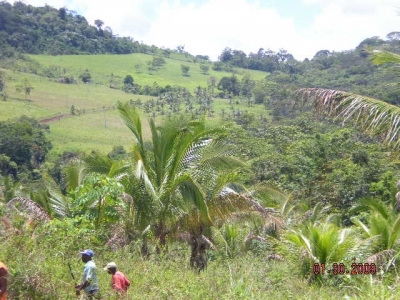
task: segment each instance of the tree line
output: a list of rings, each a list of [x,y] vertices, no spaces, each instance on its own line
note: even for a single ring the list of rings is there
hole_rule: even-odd
[[[107,26],[103,27],[105,23],[101,20],[95,20],[95,26],[89,24],[85,17],[80,15],[75,12],[64,7],[57,9],[47,5],[43,7],[36,7],[26,4],[22,1],[18,1],[13,4],[3,1],[0,4],[0,42],[2,45],[1,54],[4,56],[12,56],[15,50],[23,53],[61,55],[62,54],[93,54],[108,53],[117,54],[140,53],[153,53],[157,50],[161,50],[154,46],[150,46],[140,43],[129,37],[120,37],[114,34],[111,28]]]

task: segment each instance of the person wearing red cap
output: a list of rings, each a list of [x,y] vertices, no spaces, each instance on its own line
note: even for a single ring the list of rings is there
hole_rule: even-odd
[[[130,286],[130,282],[122,272],[118,271],[117,270],[117,265],[113,262],[109,262],[104,269],[106,271],[110,274],[112,275],[111,283],[111,287],[116,291],[121,294],[125,294]]]
[[[87,249],[81,252],[80,252],[82,256],[82,260],[85,264],[82,279],[82,283],[75,286],[76,291],[76,295],[80,295],[81,290],[85,290],[84,291],[86,295],[89,299],[99,299],[100,295],[99,292],[99,288],[97,274],[97,268],[93,260],[94,253],[91,249]]]
[[[8,283],[7,279],[8,273],[8,269],[6,265],[2,262],[0,260],[0,300],[6,300],[7,298],[7,287]]]

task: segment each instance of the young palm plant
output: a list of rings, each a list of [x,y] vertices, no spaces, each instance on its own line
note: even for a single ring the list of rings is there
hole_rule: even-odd
[[[308,281],[321,280],[324,278],[322,273],[317,274],[313,272],[313,265],[316,264],[319,266],[325,265],[328,270],[334,263],[349,261],[351,257],[349,257],[354,251],[356,247],[356,241],[353,230],[348,228],[342,229],[331,223],[325,222],[316,227],[310,223],[302,226],[298,230],[293,230],[286,235],[286,240],[296,247],[294,252],[302,258],[301,267],[303,275],[308,275]]]
[[[369,198],[363,200],[349,212],[353,214],[367,211],[368,215],[353,217],[352,220],[362,231],[365,239],[369,244],[367,250],[370,256],[366,259],[381,266],[386,262],[381,259],[383,254],[387,260],[393,258],[399,245],[400,231],[400,216],[396,211],[393,204],[388,205],[381,201],[376,199]]]
[[[161,126],[157,126],[153,119],[148,120],[151,134],[146,141],[143,132],[143,124],[137,111],[126,104],[120,104],[118,108],[123,120],[134,136],[134,143],[132,149],[133,174],[140,184],[135,184],[146,197],[138,195],[134,199],[136,220],[141,221],[141,227],[151,225],[153,235],[159,240],[159,250],[165,248],[167,235],[184,226],[191,235],[191,239],[194,243],[202,244],[204,230],[213,223],[213,215],[221,212],[214,203],[224,203],[219,198],[220,192],[233,180],[235,168],[243,165],[240,161],[232,156],[232,148],[224,140],[225,131],[224,127],[206,128],[204,119],[196,120],[186,117],[170,118]],[[239,201],[226,201],[226,205],[221,207],[239,208]],[[197,257],[196,253],[191,256]],[[132,190],[131,195],[136,192]]]

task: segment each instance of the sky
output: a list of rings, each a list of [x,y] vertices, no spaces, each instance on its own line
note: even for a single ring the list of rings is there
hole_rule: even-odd
[[[112,29],[113,33],[121,36],[128,36],[144,44],[173,49],[180,45],[184,45],[184,50],[194,55],[208,55],[214,62],[226,47],[247,53],[256,53],[261,48],[276,52],[284,48],[298,60],[310,59],[320,50],[338,51],[351,50],[357,47],[364,39],[376,36],[385,39],[387,34],[394,31],[400,31],[400,1],[396,0],[111,0],[23,0],[24,3],[39,6],[49,5],[56,8],[65,7],[85,17],[89,23],[94,24],[94,20],[99,19]]]

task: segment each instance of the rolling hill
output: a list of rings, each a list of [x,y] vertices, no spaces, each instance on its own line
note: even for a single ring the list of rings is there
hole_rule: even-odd
[[[165,58],[166,64],[161,68],[151,73],[145,68],[146,62],[151,60],[153,56],[145,54],[131,54],[127,55],[67,55],[63,56],[29,55],[29,64],[33,64],[36,71],[39,75],[17,71],[9,69],[2,69],[6,75],[6,87],[7,101],[0,101],[1,112],[0,120],[14,119],[22,115],[26,115],[50,124],[50,131],[48,135],[54,146],[52,152],[73,151],[89,151],[94,149],[109,153],[113,146],[121,145],[129,148],[131,135],[128,129],[124,127],[123,123],[115,109],[116,103],[139,99],[143,103],[157,98],[153,96],[128,94],[119,89],[123,86],[123,80],[126,75],[132,75],[136,84],[152,86],[155,82],[161,86],[171,85],[185,87],[192,93],[197,86],[207,87],[207,81],[211,76],[215,77],[217,82],[225,76],[231,76],[231,73],[213,71],[210,67],[209,74],[202,74],[198,63]],[[49,78],[42,76],[48,69],[55,70],[60,70],[60,76],[64,73],[68,73],[77,79],[75,84],[60,84],[56,78]],[[263,79],[268,73],[258,71],[236,68],[235,72],[238,79],[247,74],[256,80]],[[23,94],[17,93],[15,87],[26,77],[34,88],[25,101]],[[214,105],[215,115],[213,119],[218,120],[221,109],[228,110],[227,99],[214,99]],[[235,107],[255,112],[265,110],[261,104],[249,107],[239,102]],[[85,84],[79,79],[79,75],[87,69],[93,78],[91,83]],[[189,76],[182,76],[181,63],[190,66]],[[72,116],[71,111],[72,105],[80,110],[81,114]],[[18,65],[21,71],[27,63],[22,59]],[[113,88],[110,88],[111,73],[113,78]],[[138,70],[135,65],[141,66]]]

